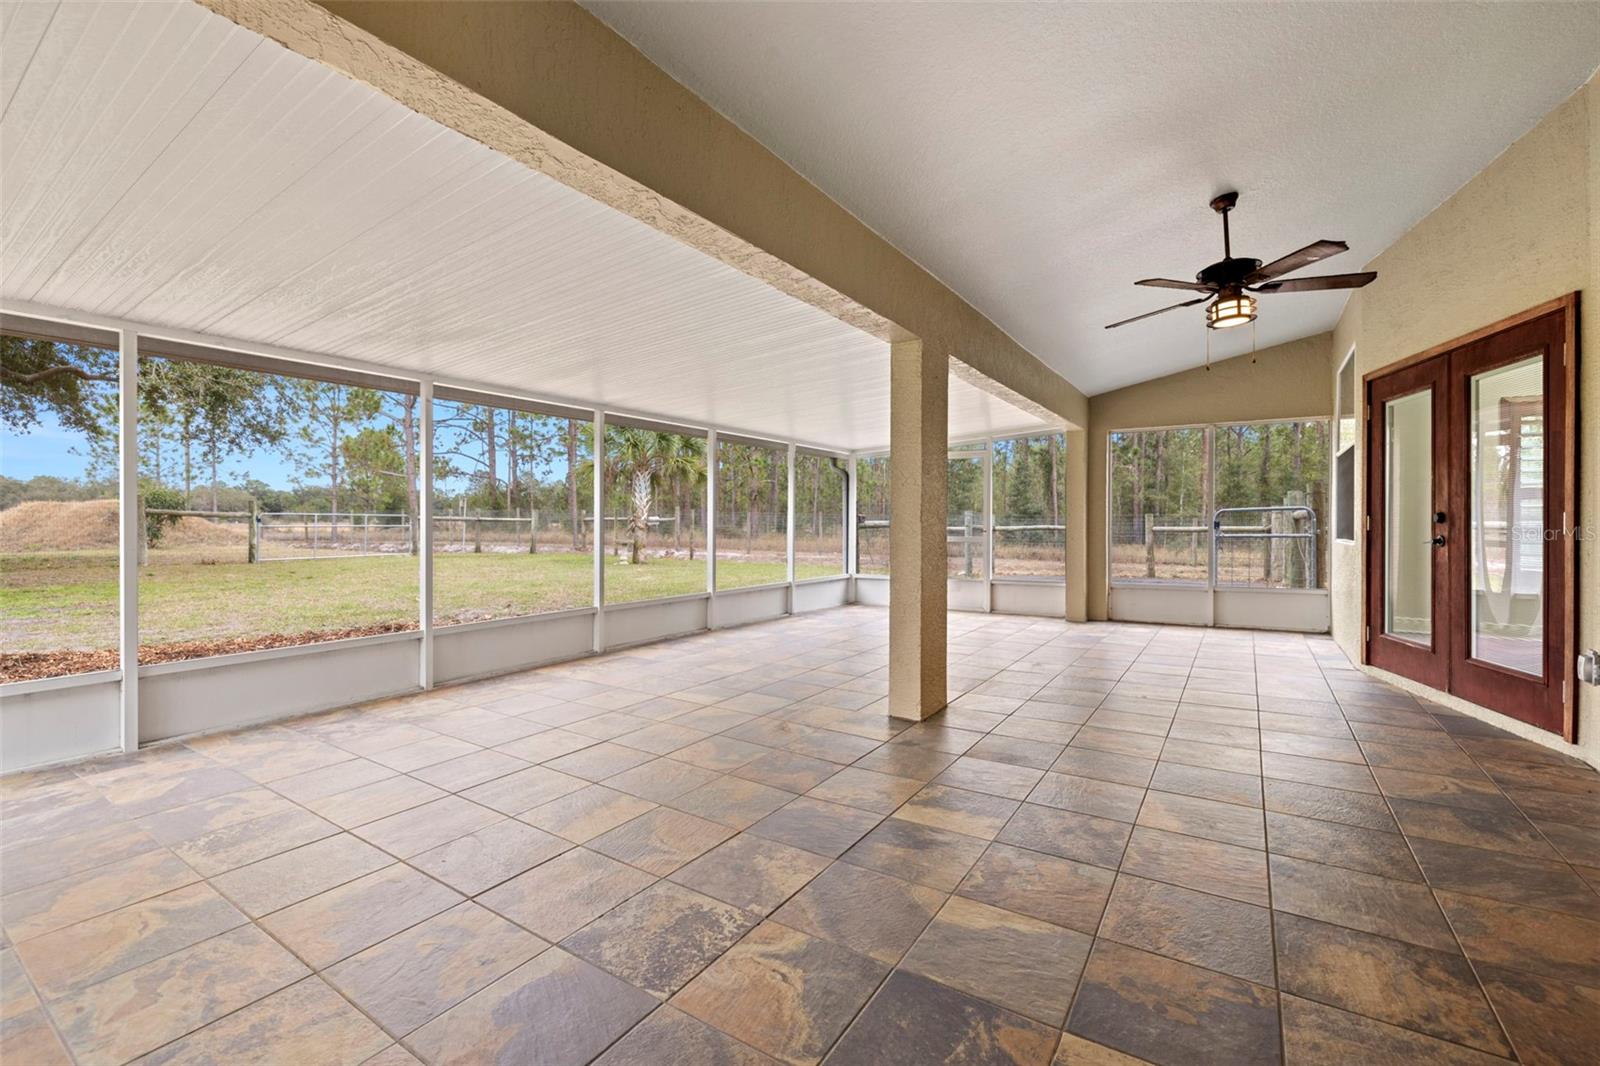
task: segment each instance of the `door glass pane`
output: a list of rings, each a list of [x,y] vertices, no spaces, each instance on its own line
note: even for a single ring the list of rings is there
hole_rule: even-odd
[[[952,457],[949,461],[948,477],[947,574],[951,577],[983,580],[986,576],[986,543],[984,464],[980,457]]]
[[[1424,391],[1385,403],[1386,462],[1385,537],[1385,632],[1392,637],[1430,646],[1432,624],[1433,526],[1432,444],[1433,414],[1432,391]]]
[[[1472,657],[1536,676],[1544,674],[1544,440],[1545,412],[1542,355],[1473,376],[1470,391],[1471,479]]]

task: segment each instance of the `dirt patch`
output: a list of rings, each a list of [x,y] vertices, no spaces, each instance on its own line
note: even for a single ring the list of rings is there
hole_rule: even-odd
[[[139,658],[142,665],[186,660],[251,651],[303,645],[389,633],[411,631],[419,628],[415,622],[392,622],[345,629],[180,642],[141,646]],[[22,652],[0,653],[0,682],[11,682],[113,669],[119,666],[118,652],[112,649],[45,652]]]
[[[90,550],[117,550],[119,529],[117,499],[82,501],[26,501],[0,512],[0,553],[24,553]],[[163,530],[159,543],[162,548],[200,546],[240,545],[242,550],[249,536],[246,521],[221,521],[185,516]]]

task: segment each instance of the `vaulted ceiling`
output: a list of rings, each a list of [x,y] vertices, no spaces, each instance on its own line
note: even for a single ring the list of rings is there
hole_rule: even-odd
[[[1081,389],[1093,393],[1196,365],[1205,357],[1201,307],[1108,332],[1104,324],[1175,302],[1183,296],[1131,285],[1144,276],[1188,278],[1221,255],[1220,227],[1207,201],[1228,188],[1243,193],[1234,221],[1234,254],[1270,260],[1319,238],[1348,240],[1351,251],[1307,273],[1356,271],[1450,195],[1587,79],[1600,63],[1600,3],[959,3],[655,2],[588,0],[587,6],[657,63],[951,287]],[[1330,329],[1347,297],[1335,292],[1264,297],[1256,342],[1264,346]],[[1250,343],[1248,329],[1217,335],[1219,355],[1236,354]]]

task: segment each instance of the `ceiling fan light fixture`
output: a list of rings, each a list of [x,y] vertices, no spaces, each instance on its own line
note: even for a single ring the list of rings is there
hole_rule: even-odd
[[[1244,293],[1234,296],[1221,296],[1206,307],[1207,325],[1209,329],[1228,329],[1248,324],[1257,318],[1257,302],[1255,298]]]

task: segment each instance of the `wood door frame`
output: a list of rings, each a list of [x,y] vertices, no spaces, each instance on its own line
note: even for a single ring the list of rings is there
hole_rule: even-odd
[[[1562,634],[1546,633],[1546,640],[1558,639],[1561,689],[1559,731],[1567,742],[1576,742],[1577,698],[1572,678],[1577,646],[1577,528],[1579,516],[1579,475],[1578,376],[1579,352],[1577,330],[1580,293],[1574,291],[1498,320],[1362,375],[1363,403],[1358,415],[1362,422],[1357,435],[1368,451],[1362,504],[1364,545],[1360,595],[1364,635],[1370,625],[1374,575],[1370,562],[1372,556],[1374,501],[1372,470],[1376,450],[1373,446],[1373,413],[1369,402],[1371,382],[1475,343],[1493,335],[1554,313],[1562,316],[1561,374],[1564,396],[1560,411],[1550,409],[1548,433],[1553,437],[1558,429],[1565,444],[1561,482],[1559,551],[1563,571],[1560,604],[1564,624]],[[1363,665],[1372,665],[1369,654],[1370,634],[1360,641]]]

